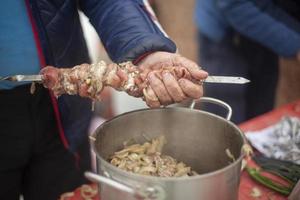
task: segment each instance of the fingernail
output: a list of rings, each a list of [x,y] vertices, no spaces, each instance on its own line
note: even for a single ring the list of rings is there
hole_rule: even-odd
[[[209,72],[204,71],[201,72],[206,76],[210,75],[207,73]]]
[[[200,77],[198,78],[203,79],[207,78],[209,74],[205,71],[200,71],[200,75],[199,73]]]

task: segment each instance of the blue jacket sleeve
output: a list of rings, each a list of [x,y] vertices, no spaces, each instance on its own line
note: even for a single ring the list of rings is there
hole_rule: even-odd
[[[217,5],[227,20],[235,30],[248,37],[255,41],[256,41],[269,48],[279,55],[287,57],[291,57],[296,55],[296,53],[300,51],[300,23],[290,16],[280,8],[273,4],[271,0],[261,0],[257,1],[245,0],[217,0]]]
[[[145,54],[156,51],[176,52],[176,45],[170,40],[164,34],[154,22],[151,15],[147,10],[142,0],[80,0],[80,7],[90,20],[90,21],[95,28],[99,35],[111,59],[115,62],[120,62],[137,59]]]

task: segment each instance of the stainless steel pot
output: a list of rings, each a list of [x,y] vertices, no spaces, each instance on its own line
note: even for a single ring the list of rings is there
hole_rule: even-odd
[[[245,143],[245,138],[239,128],[229,121],[231,114],[231,109],[229,105],[219,100],[208,98],[201,98],[201,101],[205,101],[218,104],[228,109],[228,113],[227,120],[214,114],[194,109],[195,102],[191,105],[191,109],[174,107],[168,108],[138,110],[120,115],[102,124],[95,132],[92,137],[93,138],[92,145],[97,155],[98,167],[98,175],[88,172],[84,175],[90,179],[99,182],[101,200],[157,199],[174,200],[237,200],[242,159],[244,155],[242,148]],[[190,177],[168,178],[146,176],[130,173],[120,169],[110,164],[107,160],[114,152],[123,148],[123,142],[134,139],[141,143],[146,142],[145,137],[152,138],[160,135],[165,135],[167,143],[164,148],[163,153],[170,155],[180,161],[182,161],[189,165],[201,175]],[[232,161],[225,152],[228,148],[236,160]]]

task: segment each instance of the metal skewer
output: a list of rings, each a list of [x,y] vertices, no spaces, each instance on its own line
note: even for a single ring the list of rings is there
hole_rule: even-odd
[[[251,81],[242,77],[225,76],[209,76],[202,82],[215,83],[219,83],[236,84],[245,84],[250,82]]]
[[[0,77],[0,81],[4,81],[4,80],[8,81],[17,82],[41,82],[42,80],[42,75],[16,75],[12,76]]]
[[[212,83],[216,83],[233,84],[245,84],[251,81],[242,77],[223,76],[209,76],[202,82]],[[13,75],[15,76],[0,77],[0,81],[4,81],[4,80],[8,81],[19,82],[41,82],[42,80],[42,75]]]

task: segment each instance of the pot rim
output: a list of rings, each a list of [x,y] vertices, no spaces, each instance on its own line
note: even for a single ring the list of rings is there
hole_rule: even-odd
[[[151,109],[147,108],[143,109],[139,109],[123,113],[112,118],[106,121],[99,126],[97,128],[93,133],[92,136],[96,140],[92,141],[92,148],[98,159],[100,159],[100,163],[103,163],[105,166],[112,167],[112,169],[126,176],[126,177],[131,176],[135,178],[142,178],[154,181],[178,181],[182,180],[183,181],[188,180],[203,179],[218,175],[222,173],[239,164],[245,156],[245,154],[242,149],[243,149],[243,145],[241,148],[240,152],[240,156],[233,162],[226,166],[214,171],[206,173],[193,176],[185,177],[158,177],[145,175],[135,174],[137,173],[128,172],[117,167],[113,165],[99,155],[99,154],[96,150],[95,143],[97,139],[96,138],[97,132],[100,132],[97,130],[103,129],[104,126],[108,123],[120,117],[133,113],[150,110],[162,110],[166,109],[175,110],[189,110],[193,112],[199,112],[203,114],[218,118],[218,119],[230,124],[232,127],[238,130],[243,140],[243,144],[246,144],[246,138],[241,130],[233,122],[229,121],[222,117],[212,113],[205,111],[193,109],[191,109],[183,107],[166,107],[162,108],[157,108]]]

